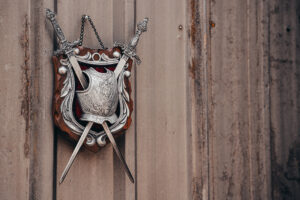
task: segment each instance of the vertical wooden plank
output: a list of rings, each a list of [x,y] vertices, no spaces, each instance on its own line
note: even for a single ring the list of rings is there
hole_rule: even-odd
[[[271,199],[271,179],[270,144],[270,96],[269,89],[270,85],[269,62],[269,3],[261,1],[248,1],[247,20],[247,52],[248,92],[248,99],[249,133],[249,141],[248,145],[249,153],[249,166],[250,170],[249,175],[250,179],[249,186],[251,199]]]
[[[234,0],[229,2],[220,1],[216,2],[212,2],[211,13],[212,11],[212,20],[215,24],[215,28],[211,29],[211,103],[211,116],[210,145],[210,194],[212,199],[250,199],[249,187],[249,153],[248,148],[249,134],[248,95],[247,87],[248,85],[247,60],[247,47],[244,42],[247,41],[247,4],[239,2]]]
[[[210,24],[211,28],[211,50],[209,75],[209,97],[208,101],[210,102],[209,126],[209,177],[210,199],[270,199],[270,173],[269,171],[270,163],[269,148],[269,95],[268,90],[269,86],[268,55],[268,3],[259,1],[247,1],[247,3],[239,1],[211,1],[211,20]]]
[[[136,115],[137,137],[137,199],[189,199],[187,177],[188,169],[187,154],[188,146],[187,139],[189,136],[187,132],[187,113],[186,106],[187,70],[185,56],[186,35],[185,2],[183,1],[165,0],[157,1],[138,0],[136,5],[137,9],[137,20],[141,19],[145,16],[150,17],[148,31],[140,42],[138,49],[138,54],[142,57],[143,62],[137,69],[136,77],[137,79],[136,89],[137,102]]]
[[[132,114],[132,124],[130,128],[126,133],[125,138],[125,157],[128,164],[135,179],[135,183],[133,185],[130,181],[125,174],[125,197],[124,199],[128,200],[132,200],[137,199],[136,192],[137,177],[136,164],[136,113],[137,109],[136,104],[136,71],[137,65],[134,65],[131,75],[130,79],[132,86],[132,92],[131,96],[134,101],[134,110]],[[135,33],[135,25],[136,27],[135,20],[136,12],[135,8],[136,4],[136,0],[126,0],[124,5],[125,15],[124,17],[125,21],[124,31],[123,31],[125,42],[128,44]],[[144,40],[143,38],[140,40]],[[118,198],[121,199],[123,198]]]
[[[122,42],[127,44],[133,36],[135,28],[135,0],[113,0],[113,42],[117,41]],[[132,184],[125,174],[118,157],[114,153],[114,199],[117,200],[126,199],[130,200],[135,199],[135,184]],[[127,163],[134,177],[136,172],[135,169],[136,162],[135,155],[135,115],[136,109],[135,107],[132,115],[132,123],[130,128],[126,133],[125,137],[118,138],[118,143],[123,151]],[[134,102],[134,107],[136,103],[134,99],[135,95],[135,65],[132,70],[130,79],[131,83],[132,91],[131,97],[133,98]]]
[[[108,145],[96,154],[83,149],[79,153],[64,183],[60,185],[57,184],[57,199],[61,199],[66,200],[70,199],[74,200],[79,199],[113,199],[113,150],[110,144]],[[58,1],[57,6],[58,20],[68,40],[72,41],[78,38],[80,31],[81,15],[86,14],[90,15],[106,47],[112,46],[113,34],[113,1],[97,0],[86,2],[77,0],[75,1]],[[75,146],[58,136],[57,153],[57,182],[61,174]],[[93,48],[99,48],[98,43],[91,27],[87,25],[86,30],[86,34],[84,40],[83,45]]]
[[[0,93],[6,98],[1,98],[0,103],[1,116],[0,119],[2,126],[0,145],[1,147],[1,169],[0,199],[52,199],[53,153],[53,137],[51,115],[51,106],[52,76],[50,76],[52,69],[50,62],[50,57],[52,50],[52,32],[47,31],[45,24],[44,7],[52,7],[52,1],[2,1],[0,10],[1,12],[0,21],[1,31],[0,33],[4,47],[0,51],[1,60],[4,66],[0,68],[1,74],[0,82],[1,86]]]
[[[299,49],[300,41],[299,37],[300,31],[299,25],[300,7],[300,2],[296,0],[285,1],[271,0],[270,3],[270,63],[271,83],[270,88],[271,100],[270,104],[271,108],[271,147],[272,169],[272,183],[273,195],[272,199],[300,199],[300,186],[299,182],[300,178],[299,172],[300,154],[299,146],[300,142],[299,128],[299,107],[300,103],[299,99],[299,75],[300,71],[299,66],[300,51]]]
[[[208,74],[210,42],[209,25],[209,0],[188,0],[187,3],[188,12],[187,16],[188,28],[187,56],[188,76],[188,88],[187,99],[189,103],[187,105],[187,134],[191,133],[188,142],[189,146],[188,155],[190,166],[190,171],[188,176],[189,184],[189,189],[190,199],[209,199],[209,139],[208,135],[209,121],[208,115],[209,111],[208,90],[209,77]]]
[[[1,160],[0,165],[1,169],[0,176],[0,195],[1,199],[19,199],[23,198],[28,199],[29,195],[29,174],[30,152],[30,114],[29,105],[30,103],[28,99],[29,95],[29,89],[30,75],[28,74],[29,68],[29,28],[28,1],[24,1],[20,2],[16,1],[1,1],[0,12],[0,35],[2,39],[2,44],[6,48],[1,48],[0,53],[1,57],[0,80],[0,90],[3,98],[0,99],[0,106],[1,114],[0,118],[1,124],[1,138],[0,142],[1,150]],[[14,21],[14,23],[9,23],[9,21]]]
[[[30,52],[30,73],[31,77],[30,90],[31,96],[29,100],[30,102],[30,118],[31,122],[30,127],[31,136],[30,143],[31,152],[30,167],[30,194],[29,199],[52,199],[53,193],[53,151],[54,143],[53,145],[54,135],[52,117],[52,102],[53,80],[53,68],[51,60],[53,49],[53,31],[46,19],[45,12],[45,8],[53,9],[53,1],[49,0],[40,1],[36,0],[31,0],[29,10],[30,8],[30,38],[29,42]]]

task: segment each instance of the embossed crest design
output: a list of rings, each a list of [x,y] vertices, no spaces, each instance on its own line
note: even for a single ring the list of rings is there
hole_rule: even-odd
[[[81,120],[88,121],[92,121],[101,124],[105,121],[108,121],[113,124],[117,121],[116,111],[118,103],[117,79],[112,71],[105,68],[106,73],[101,73],[96,71],[95,69],[91,67],[84,71],[83,72],[88,76],[89,82],[88,88],[84,90],[79,90],[75,93],[77,93],[79,103],[84,114],[81,116]]]

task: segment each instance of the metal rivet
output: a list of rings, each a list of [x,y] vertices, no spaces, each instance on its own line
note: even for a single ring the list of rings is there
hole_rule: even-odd
[[[130,77],[131,73],[130,71],[125,71],[124,74],[126,77]]]
[[[64,66],[62,66],[58,69],[58,73],[62,75],[66,74],[67,70],[68,69]]]
[[[180,24],[178,27],[179,30],[182,30],[183,28],[182,24],[181,26]]]
[[[113,54],[114,57],[116,58],[120,58],[120,53],[118,51],[114,51]]]
[[[79,54],[80,52],[81,51],[77,48],[75,48],[74,51],[75,54]]]
[[[90,135],[87,136],[86,144],[89,146],[93,146],[96,142],[95,138]]]
[[[106,144],[106,142],[105,137],[106,139],[105,135],[103,135],[97,138],[97,144],[101,147],[105,146]]]

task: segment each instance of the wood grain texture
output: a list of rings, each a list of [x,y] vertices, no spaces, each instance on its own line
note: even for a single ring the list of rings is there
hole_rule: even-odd
[[[135,0],[113,0],[113,41],[118,41],[128,43],[132,37],[135,32]],[[135,123],[135,114],[136,110],[135,97],[135,89],[136,91],[135,82],[135,73],[136,67],[134,64],[131,72],[131,76],[130,78],[132,89],[131,97],[133,98],[133,105],[134,107],[132,115],[131,114],[132,121],[131,125],[124,136],[118,139],[118,143],[120,146],[123,154],[135,180],[136,181],[136,146]],[[114,152],[114,200],[123,200],[121,199],[131,200],[136,199],[136,182],[133,185],[124,173],[124,170],[120,167],[121,163]],[[143,40],[143,38],[140,39]]]
[[[138,0],[136,5],[137,9],[137,21],[146,16],[149,16],[149,21],[148,32],[144,35],[138,47],[138,54],[143,58],[143,63],[137,67],[136,98],[137,154],[137,199],[190,199],[188,176],[189,169],[187,160],[188,140],[189,134],[187,131],[187,113],[186,109],[187,103],[187,69],[185,57],[186,33],[186,13],[184,1],[165,0],[157,1]],[[180,25],[184,28],[180,29]]]
[[[29,195],[30,151],[30,126],[29,93],[30,75],[28,75],[29,67],[29,20],[27,6],[29,1],[24,1],[18,4],[18,1],[7,2],[1,1],[0,16],[2,21],[0,35],[4,39],[2,44],[8,48],[1,48],[0,52],[2,65],[1,63],[0,71],[2,75],[0,80],[1,88],[0,90],[3,97],[0,101],[0,106],[1,114],[0,119],[2,127],[0,144],[1,148],[0,154],[1,158],[0,167],[1,167],[0,178],[0,197],[5,200],[14,199],[20,199],[24,197],[28,199]],[[3,23],[9,18],[15,21],[13,23]],[[20,59],[15,59],[13,55],[19,55]],[[17,9],[14,5],[18,5]]]
[[[299,135],[299,28],[300,4],[298,0],[281,1],[277,0],[252,1],[178,0],[113,0],[69,1],[43,0],[17,1],[0,1],[0,36],[3,47],[0,51],[1,64],[0,71],[0,119],[1,125],[0,138],[0,200],[29,199],[54,199],[65,200],[88,199],[141,200],[224,199],[300,199],[299,168],[300,164]],[[82,13],[91,16],[105,45],[112,48],[113,41],[128,42],[134,32],[135,23],[146,17],[150,18],[148,32],[142,34],[137,53],[142,58],[142,65],[133,67],[131,79],[134,103],[133,121],[125,136],[116,139],[137,181],[134,185],[127,179],[111,146],[107,145],[97,153],[82,149],[64,183],[59,186],[57,182],[75,145],[59,136],[57,143],[53,142],[53,123],[51,115],[51,103],[53,87],[53,69],[51,58],[53,51],[53,27],[46,21],[44,7],[54,8],[56,4],[59,22],[69,41],[78,40]],[[99,47],[91,27],[87,25],[83,45],[93,48]]]
[[[269,138],[270,131],[269,126],[269,91],[268,34],[268,3],[259,1],[249,1],[245,2],[237,1],[211,1],[211,10],[210,35],[211,50],[209,75],[209,122],[210,126],[209,131],[209,181],[210,199],[271,199],[270,174],[270,156],[269,151],[270,147]]]
[[[49,57],[52,52],[52,32],[47,30],[45,24],[44,7],[53,7],[52,1],[1,1],[0,12],[0,27],[1,25],[0,37],[5,48],[0,49],[1,63],[0,93],[2,97],[0,101],[1,120],[1,138],[0,142],[1,150],[0,195],[0,199],[52,199],[53,187],[52,183],[53,177],[53,129],[50,112],[51,105],[51,94],[47,92],[52,90],[52,76],[48,76],[52,71]]]
[[[296,0],[285,1],[271,0],[270,5],[270,73],[271,77],[270,84],[270,94],[271,98],[270,105],[271,110],[270,114],[271,120],[271,150],[272,182],[273,194],[272,199],[300,199],[300,176],[299,172],[300,166],[300,151],[299,116],[299,90],[300,86],[299,81],[299,75],[300,71],[299,67],[300,51],[300,29],[299,25],[300,21],[300,2]]]
[[[209,199],[209,134],[208,136],[209,120],[208,116],[209,111],[208,90],[209,76],[208,76],[210,52],[209,15],[209,2],[204,0],[198,1],[191,0],[187,2],[188,13],[187,16],[188,33],[188,37],[186,53],[187,61],[186,65],[188,69],[187,84],[188,91],[187,96],[188,103],[187,106],[187,134],[191,133],[188,141],[189,147],[188,154],[190,170],[188,175],[190,199]]]
[[[30,56],[30,74],[31,78],[30,89],[30,118],[31,122],[30,129],[31,134],[30,143],[31,150],[30,173],[30,194],[28,199],[42,199],[53,200],[53,185],[54,167],[53,163],[54,159],[54,137],[53,122],[51,114],[52,91],[53,89],[53,75],[52,77],[53,67],[51,61],[52,50],[53,48],[53,30],[49,29],[48,22],[45,15],[45,8],[53,9],[55,2],[47,0],[41,1],[35,0],[30,2],[29,12],[30,26],[30,38],[29,42]]]
[[[101,153],[95,154],[86,150],[82,149],[79,153],[63,184],[58,185],[58,181],[61,174],[74,148],[69,142],[58,136],[57,151],[57,200],[64,199],[97,199],[101,198],[106,199],[112,199],[113,195],[113,149],[109,144],[105,148],[101,149]],[[57,2],[57,19],[68,40],[72,41],[78,38],[80,32],[81,14],[88,14],[92,19],[106,47],[112,45],[112,33],[113,29],[112,24],[112,10],[113,12],[112,2],[108,1],[92,1],[86,2],[77,0],[79,1],[61,1]],[[92,48],[96,48],[99,46],[91,27],[86,26],[86,34],[84,38],[83,45]]]

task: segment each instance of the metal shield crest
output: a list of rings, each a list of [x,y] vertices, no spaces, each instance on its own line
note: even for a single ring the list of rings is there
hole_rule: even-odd
[[[87,122],[85,121],[90,121],[101,122],[105,120],[109,122],[109,128],[114,135],[120,135],[131,125],[131,115],[133,108],[133,102],[130,96],[131,92],[131,85],[129,79],[130,73],[132,66],[132,60],[130,59],[118,77],[114,79],[113,72],[118,64],[122,54],[122,47],[117,47],[107,50],[90,49],[78,45],[75,56],[81,68],[89,81],[89,89],[83,91],[67,59],[61,55],[53,57],[55,80],[53,103],[53,113],[55,125],[70,139],[77,141],[82,133]],[[86,140],[84,146],[90,150],[96,152],[100,147],[105,145],[107,136],[101,126],[95,125],[89,132]],[[86,92],[91,90],[92,87],[92,92]]]

